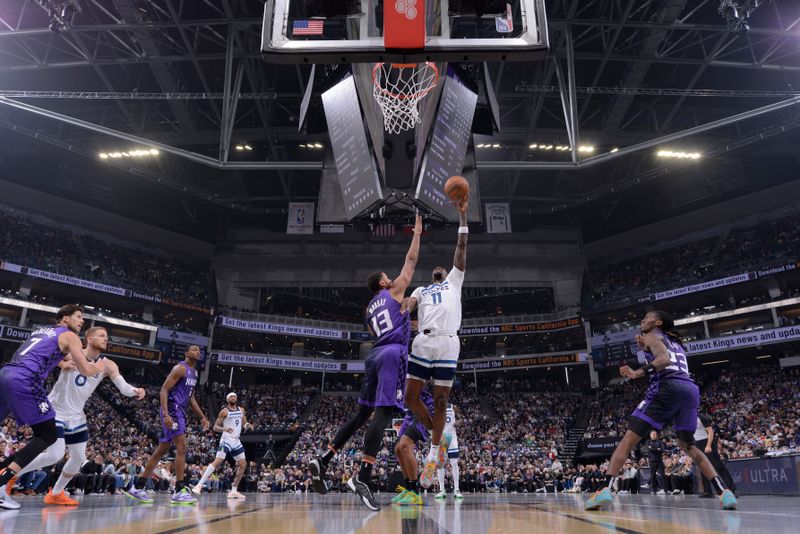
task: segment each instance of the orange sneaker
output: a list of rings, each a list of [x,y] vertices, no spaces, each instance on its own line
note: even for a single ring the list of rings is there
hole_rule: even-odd
[[[17,480],[17,479],[16,475],[10,479],[6,485],[6,495],[12,495],[13,489],[14,486]]]
[[[79,502],[67,496],[64,490],[57,494],[52,494],[52,488],[44,498],[44,503],[52,505],[75,506],[79,506]]]

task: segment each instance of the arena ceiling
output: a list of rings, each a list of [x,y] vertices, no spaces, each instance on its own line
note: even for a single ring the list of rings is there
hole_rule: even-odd
[[[238,0],[5,0],[0,3],[0,104],[0,177],[212,241],[219,225],[257,225],[278,230],[284,228],[287,200],[315,200],[319,186],[321,151],[299,146],[326,138],[297,130],[299,108],[310,67],[266,64],[259,56],[263,2]],[[548,60],[534,63],[488,65],[500,105],[501,131],[493,137],[476,139],[500,147],[477,149],[483,200],[511,202],[519,230],[549,224],[581,224],[589,240],[799,177],[800,105],[787,105],[674,141],[626,154],[625,148],[789,100],[800,103],[800,2],[725,0],[721,4],[759,6],[751,13],[748,31],[725,22],[718,0],[554,0],[547,3],[551,48]],[[162,153],[156,157],[100,160],[98,153],[128,149],[130,143],[13,104],[56,113],[186,150],[205,158],[188,158]],[[569,152],[531,150],[531,144],[568,145],[567,122],[583,145],[594,146],[594,156],[620,149],[620,155],[576,168]],[[558,82],[557,61],[565,78],[574,69],[573,118],[566,122]],[[54,31],[48,5],[79,5],[70,23]],[[702,159],[691,161],[657,158],[656,148],[702,152]]]

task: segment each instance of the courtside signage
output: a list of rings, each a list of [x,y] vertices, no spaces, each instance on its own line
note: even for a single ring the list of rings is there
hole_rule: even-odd
[[[240,365],[256,367],[287,369],[320,372],[342,372],[359,373],[364,372],[365,365],[364,361],[342,361],[313,359],[291,358],[261,354],[247,354],[214,352],[211,357],[214,363],[222,365]]]
[[[308,337],[314,337],[328,339],[349,339],[349,332],[333,329],[311,327],[254,321],[237,319],[223,316],[217,317],[217,324],[223,327],[242,330]]]

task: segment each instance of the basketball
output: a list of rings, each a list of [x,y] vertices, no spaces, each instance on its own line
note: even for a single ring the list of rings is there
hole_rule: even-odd
[[[455,203],[459,202],[464,199],[469,195],[469,185],[466,179],[461,176],[452,176],[446,181],[444,188],[444,192],[449,199]]]

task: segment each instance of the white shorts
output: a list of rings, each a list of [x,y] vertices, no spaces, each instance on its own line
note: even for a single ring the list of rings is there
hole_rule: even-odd
[[[413,341],[408,367],[408,377],[424,381],[433,378],[435,385],[452,387],[460,351],[460,341],[457,335],[432,335],[418,334]]]
[[[216,458],[221,459],[225,459],[230,454],[236,461],[245,460],[245,451],[239,438],[222,438],[218,450],[216,454]]]
[[[459,458],[459,452],[460,452],[458,439],[457,435],[451,433],[452,439],[448,448],[448,458],[455,459]]]
[[[58,438],[65,439],[65,443],[68,445],[88,442],[89,437],[88,430],[87,421],[85,413],[74,414],[66,414],[60,413],[56,408],[56,414],[55,421]]]

